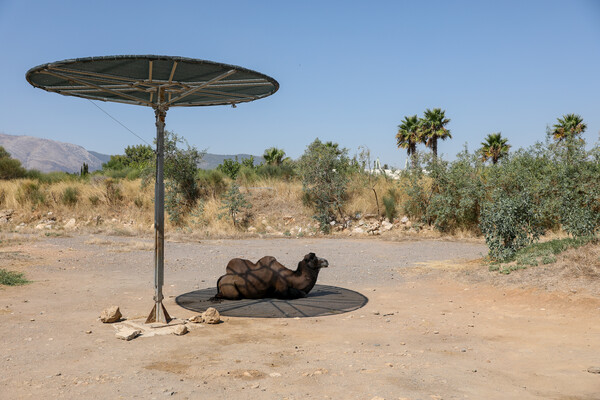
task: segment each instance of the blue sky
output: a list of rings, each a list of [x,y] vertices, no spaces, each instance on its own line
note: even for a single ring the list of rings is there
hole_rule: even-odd
[[[173,108],[167,113],[167,126],[199,148],[217,154],[248,153],[260,155],[268,146],[282,147],[290,157],[297,158],[315,138],[337,142],[354,154],[362,144],[384,163],[402,167],[407,155],[396,147],[395,135],[402,118],[437,106],[446,110],[453,139],[439,144],[439,151],[452,160],[466,142],[474,151],[487,134],[500,131],[516,149],[545,139],[545,128],[565,113],[579,113],[589,126],[584,139],[597,143],[600,127],[600,1],[414,1],[239,1],[217,2],[49,1],[0,0],[0,88],[0,133],[36,136],[81,145],[87,149],[109,154],[123,153],[124,147],[142,142],[92,105],[88,100],[57,95],[31,87],[25,79],[26,70],[37,65],[70,58],[125,54],[154,54],[190,57],[238,65],[270,75],[280,83],[280,90],[271,97],[236,107]],[[100,106],[150,143],[155,135],[154,116],[151,108],[99,102]]]

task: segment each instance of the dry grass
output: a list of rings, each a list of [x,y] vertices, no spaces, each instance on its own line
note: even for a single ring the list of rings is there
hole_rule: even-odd
[[[495,271],[489,271],[487,266],[482,262],[475,265],[466,265],[464,269],[456,273],[456,277],[471,282],[489,282],[496,286],[511,288],[536,288],[550,291],[570,293],[576,295],[600,297],[600,246],[600,242],[586,244],[576,249],[570,249],[556,256],[556,261],[549,264],[543,264],[513,271],[508,276]]]

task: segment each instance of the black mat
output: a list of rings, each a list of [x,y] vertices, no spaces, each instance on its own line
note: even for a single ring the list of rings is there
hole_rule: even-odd
[[[201,313],[209,307],[215,307],[221,315],[235,317],[277,318],[314,317],[346,313],[360,308],[367,304],[368,298],[357,292],[339,287],[322,285],[316,285],[305,298],[291,300],[263,299],[224,300],[220,303],[208,301],[217,293],[216,288],[203,289],[182,294],[175,299],[177,304],[186,309]]]

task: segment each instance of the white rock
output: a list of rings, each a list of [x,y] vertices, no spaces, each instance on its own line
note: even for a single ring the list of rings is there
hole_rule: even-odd
[[[75,218],[71,218],[64,226],[65,229],[71,229],[75,228],[76,224],[76,222]]]
[[[141,331],[139,330],[127,327],[123,327],[118,331],[116,333],[116,337],[119,339],[129,341],[133,339],[141,334]]]
[[[219,313],[215,308],[211,307],[209,307],[202,315],[202,319],[204,323],[211,324],[217,324],[221,322]]]
[[[111,307],[106,309],[102,311],[100,318],[103,323],[111,323],[119,321],[122,316],[118,306],[113,306]]]
[[[173,330],[173,334],[174,334],[178,336],[185,335],[187,332],[188,334],[188,328],[184,325],[176,325]]]
[[[40,230],[45,228],[46,225],[42,223],[35,226],[36,231],[37,230]]]
[[[359,227],[355,227],[352,231],[352,233],[363,234],[365,233],[365,230],[363,228]]]
[[[203,322],[203,318],[201,314],[199,314],[189,318],[188,321],[195,323],[201,323]]]
[[[381,224],[381,230],[385,232],[391,230],[393,228],[393,224],[387,221],[383,221]]]
[[[403,224],[405,224],[409,222],[409,218],[407,216],[403,216],[401,220],[399,221]]]
[[[254,233],[258,230],[255,227],[251,226],[252,227],[248,227],[247,231],[251,233]]]

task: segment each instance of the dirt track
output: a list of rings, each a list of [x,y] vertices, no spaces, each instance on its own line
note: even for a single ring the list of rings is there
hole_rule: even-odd
[[[331,267],[322,271],[318,283],[357,291],[369,299],[364,307],[345,314],[305,318],[227,318],[219,325],[199,325],[185,336],[141,337],[130,342],[115,339],[113,328],[96,320],[102,309],[117,304],[128,319],[146,316],[152,304],[153,269],[151,240],[138,238],[82,236],[78,237],[5,240],[0,249],[0,267],[25,272],[34,283],[22,287],[0,288],[1,385],[0,398],[74,398],[307,399],[446,399],[600,399],[600,375],[587,372],[587,367],[600,365],[600,299],[531,290],[495,288],[485,283],[465,283],[432,266],[413,271],[414,264],[458,267],[486,252],[485,246],[471,243],[428,241],[388,242],[373,240],[320,239],[226,240],[166,244],[166,308],[175,317],[186,318],[196,314],[177,305],[174,300],[181,294],[213,287],[229,259],[240,256],[255,260],[269,253],[291,268],[310,250],[329,260]]]

